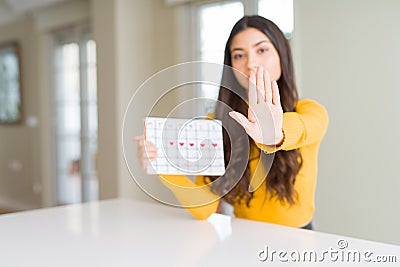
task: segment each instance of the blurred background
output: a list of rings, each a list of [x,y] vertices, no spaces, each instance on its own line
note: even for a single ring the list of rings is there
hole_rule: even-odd
[[[321,231],[400,245],[400,203],[397,198],[400,194],[399,154],[400,118],[398,108],[400,93],[399,71],[400,67],[400,36],[398,29],[400,22],[400,0],[252,0],[222,1],[184,0],[0,0],[0,213],[18,211],[119,197],[152,201],[150,197],[143,193],[130,176],[122,152],[122,128],[125,110],[136,89],[149,77],[162,69],[179,63],[196,60],[223,63],[223,51],[225,42],[234,23],[245,14],[259,14],[275,21],[285,34],[292,46],[299,89],[301,98],[313,98],[326,106],[330,117],[329,129],[320,149],[315,221],[315,226]],[[209,98],[216,98],[217,89],[203,86],[194,94]],[[212,106],[197,107],[202,113],[211,110]],[[188,96],[177,92],[176,103]],[[143,125],[139,124],[132,132],[139,133]]]

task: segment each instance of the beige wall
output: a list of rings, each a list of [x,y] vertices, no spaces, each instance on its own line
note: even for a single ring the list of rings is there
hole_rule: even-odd
[[[118,144],[118,136],[116,130],[118,126],[116,118],[117,116],[117,91],[116,81],[117,77],[116,62],[116,16],[115,5],[114,1],[91,1],[92,6],[91,13],[94,35],[96,42],[97,51],[98,73],[98,125],[99,129],[98,138],[98,160],[99,193],[102,198],[110,198],[118,196],[118,152],[117,148]]]
[[[102,1],[92,1],[92,19],[95,39],[97,43],[98,60],[99,120],[99,163],[100,197],[105,198],[120,196],[124,197],[151,200],[138,187],[130,175],[126,166],[122,151],[122,125],[125,111],[133,94],[146,79],[156,72],[177,62],[174,23],[174,8],[167,7],[162,0],[149,1],[115,0],[104,0]],[[128,138],[133,145],[133,136],[140,134],[143,130],[141,118],[134,118],[137,120],[129,131],[132,135]],[[131,149],[127,151],[127,159],[135,162],[134,147],[130,145]],[[137,162],[132,163],[138,168]],[[150,98],[153,92],[148,92]],[[134,109],[141,109],[140,105]]]
[[[398,107],[400,96],[400,81],[397,76],[400,69],[400,35],[396,33],[400,24],[400,1],[394,0],[377,1],[373,0],[302,0],[295,2],[295,32],[294,47],[298,72],[301,76],[301,88],[303,97],[312,97],[323,103],[328,110],[330,118],[329,128],[320,152],[319,177],[317,189],[315,222],[319,230],[334,233],[392,243],[400,244],[400,203],[398,199],[400,192],[400,182],[398,168],[400,161],[398,153],[400,146],[397,140],[400,135],[400,123]]]

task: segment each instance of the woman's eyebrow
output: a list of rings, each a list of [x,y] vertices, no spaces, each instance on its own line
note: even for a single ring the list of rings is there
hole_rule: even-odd
[[[266,40],[261,40],[263,41],[257,42],[257,43],[252,46],[255,47],[263,43],[270,43],[270,42]]]
[[[245,49],[241,48],[233,48],[231,51],[231,52],[236,51],[242,51]]]

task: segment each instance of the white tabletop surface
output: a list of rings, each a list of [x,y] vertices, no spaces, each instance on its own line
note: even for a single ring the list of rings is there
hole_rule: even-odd
[[[354,265],[353,261],[359,262],[358,266],[400,266],[400,247],[386,244],[311,231],[228,217],[223,215],[215,215],[207,221],[194,220],[187,211],[157,203],[119,199],[8,214],[0,216],[0,266],[8,267],[17,266],[25,267],[40,266],[162,266],[278,266],[282,265],[311,266],[319,265],[346,266]],[[374,262],[386,260],[393,263]]]

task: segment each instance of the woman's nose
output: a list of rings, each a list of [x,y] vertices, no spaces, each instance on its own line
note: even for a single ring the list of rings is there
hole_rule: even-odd
[[[250,73],[250,71],[256,68],[257,66],[258,68],[258,64],[255,59],[254,56],[248,56],[247,65],[247,70],[249,75]]]

